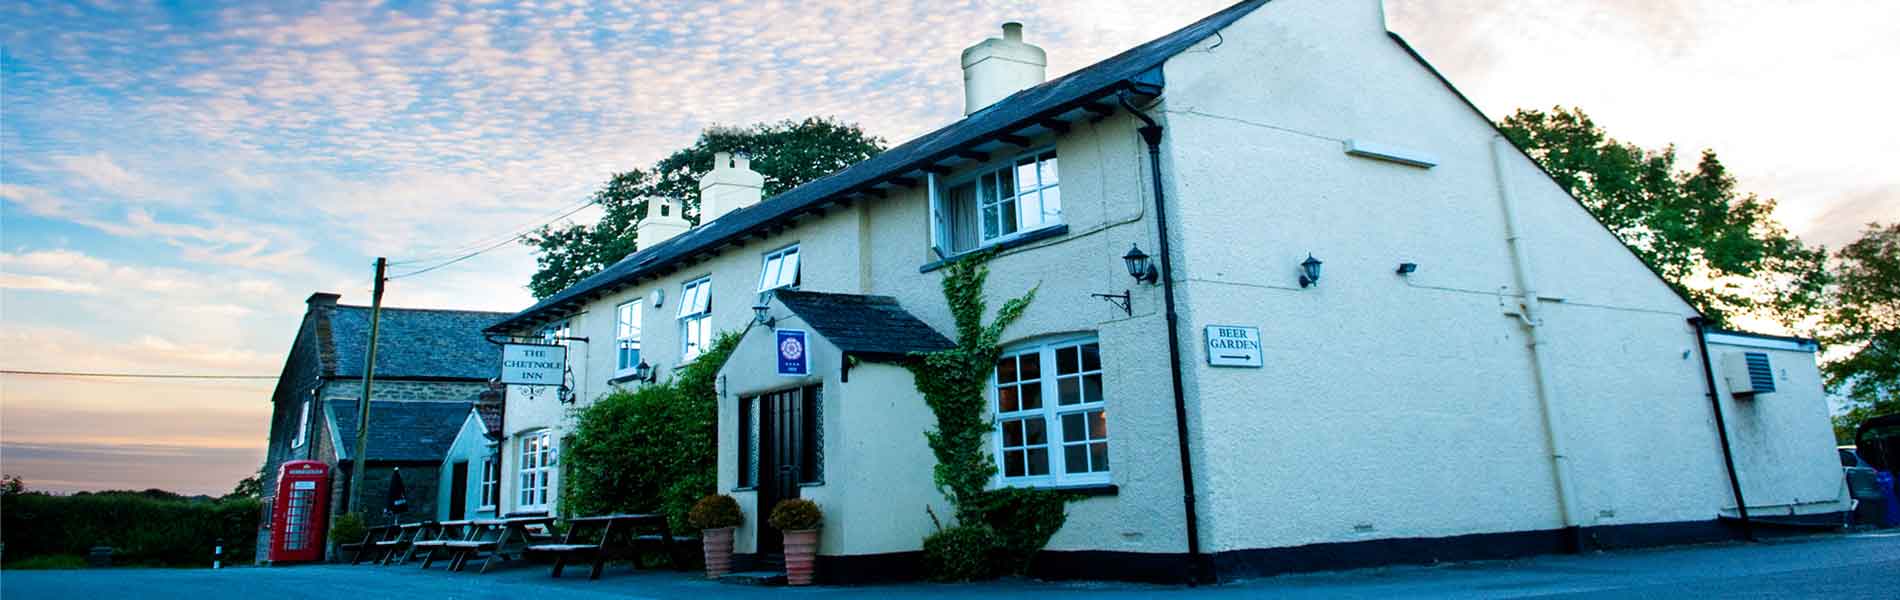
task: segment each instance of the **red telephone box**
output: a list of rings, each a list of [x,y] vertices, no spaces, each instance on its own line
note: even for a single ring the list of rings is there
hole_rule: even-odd
[[[274,562],[318,561],[324,559],[324,542],[327,529],[328,501],[330,494],[330,468],[321,461],[288,461],[280,467],[271,523],[271,544],[269,550],[269,561]]]

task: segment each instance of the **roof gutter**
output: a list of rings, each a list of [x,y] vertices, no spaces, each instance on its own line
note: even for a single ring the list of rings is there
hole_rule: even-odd
[[[1201,581],[1205,563],[1201,550],[1187,411],[1185,402],[1177,306],[1172,273],[1172,256],[1159,149],[1164,129],[1156,121],[1129,102],[1125,91],[1116,96],[1121,106],[1146,124],[1137,130],[1147,146],[1158,236],[1159,279],[1162,286],[1169,348],[1168,352],[1176,426],[1178,453],[1181,470],[1187,550],[1185,580],[1191,587]],[[1137,84],[1129,81],[1127,89],[1137,89]]]

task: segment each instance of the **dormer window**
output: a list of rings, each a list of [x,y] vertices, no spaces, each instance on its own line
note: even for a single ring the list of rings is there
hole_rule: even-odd
[[[985,167],[959,177],[943,180],[933,187],[933,241],[939,253],[946,256],[964,253],[1063,223],[1056,152],[1052,148],[1020,155],[1004,165]]]

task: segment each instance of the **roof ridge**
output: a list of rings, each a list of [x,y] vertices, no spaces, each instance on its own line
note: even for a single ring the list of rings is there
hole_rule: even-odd
[[[379,310],[388,311],[428,312],[467,313],[471,314],[510,315],[515,313],[508,311],[491,311],[468,309],[431,308],[396,307],[392,306],[383,306]],[[335,304],[334,308],[346,308],[370,310],[374,311],[375,307],[350,304]]]

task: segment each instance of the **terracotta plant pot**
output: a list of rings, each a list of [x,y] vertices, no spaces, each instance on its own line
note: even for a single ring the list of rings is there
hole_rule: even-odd
[[[702,530],[702,544],[707,578],[718,578],[731,572],[735,527],[726,527],[715,529]]]
[[[819,529],[784,531],[784,551],[788,585],[809,585],[813,583],[815,572],[815,561],[818,543]]]

